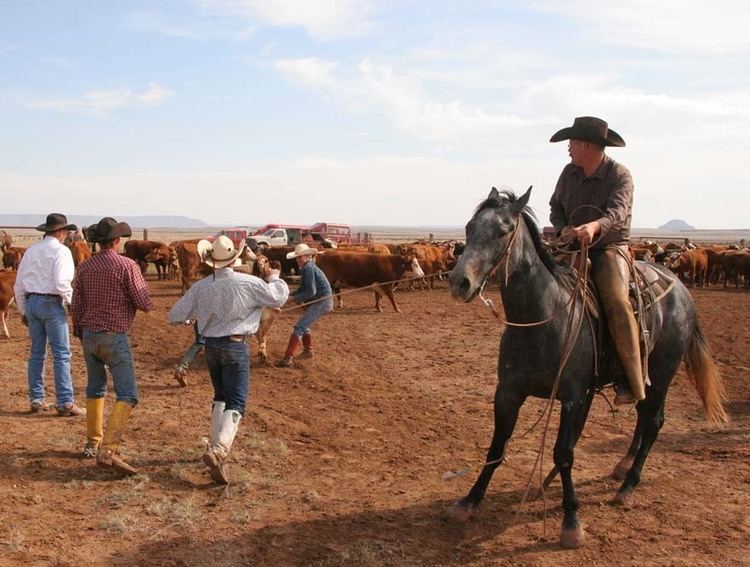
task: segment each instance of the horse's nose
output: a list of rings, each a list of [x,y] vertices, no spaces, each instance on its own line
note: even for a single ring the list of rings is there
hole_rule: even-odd
[[[452,273],[451,279],[450,277],[451,290],[453,297],[465,300],[468,298],[471,287],[471,283],[467,277],[463,276],[454,278]]]

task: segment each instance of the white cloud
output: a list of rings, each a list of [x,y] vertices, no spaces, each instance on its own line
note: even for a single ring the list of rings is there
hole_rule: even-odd
[[[661,52],[674,52],[700,54],[728,54],[747,53],[750,48],[750,11],[745,0],[662,0],[655,2],[648,0],[620,0],[616,2],[603,3],[598,0],[581,0],[562,2],[555,0],[539,0],[533,4],[538,9],[572,19],[582,25],[582,30],[604,43],[619,45],[630,48],[644,48]]]
[[[321,40],[365,35],[373,29],[373,23],[369,20],[374,8],[372,0],[331,0],[306,2],[297,0],[199,0],[198,4],[208,11],[235,15],[250,23],[280,27],[297,27],[305,29],[310,36]]]
[[[90,91],[75,99],[53,99],[41,100],[28,103],[26,108],[50,110],[62,112],[76,111],[105,112],[127,107],[152,106],[159,105],[166,99],[174,95],[172,91],[154,82],[150,82],[147,89],[141,93],[135,92],[128,88],[109,90]]]

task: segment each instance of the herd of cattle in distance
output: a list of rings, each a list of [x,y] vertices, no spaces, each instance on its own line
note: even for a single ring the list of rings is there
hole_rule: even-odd
[[[335,248],[326,248],[330,243],[310,243],[321,248],[316,260],[337,294],[344,288],[359,288],[371,286],[375,297],[375,309],[381,312],[380,298],[385,294],[396,313],[400,311],[394,295],[395,289],[434,289],[436,280],[452,269],[463,248],[463,242],[432,242],[418,241],[405,244],[340,245]],[[655,242],[647,241],[632,245],[633,258],[662,263],[674,272],[688,285],[703,287],[714,285],[750,288],[750,251],[735,246],[712,245],[701,247],[668,243],[663,246]],[[168,244],[156,241],[132,239],[125,242],[122,254],[137,262],[144,274],[149,263],[155,264],[158,279],[181,279],[181,294],[185,293],[195,279],[210,274],[212,269],[202,261],[197,252],[198,239],[174,241]],[[0,230],[0,250],[2,254],[3,269],[0,273],[0,320],[5,336],[9,337],[5,316],[12,301],[15,273],[26,248],[12,246],[12,236]],[[262,276],[264,266],[280,267],[283,278],[294,276],[297,270],[296,262],[285,257],[293,246],[251,250],[249,246],[241,258],[243,266],[236,269]],[[83,229],[71,233],[64,243],[70,247],[76,267],[91,256],[94,246],[86,241]],[[339,308],[344,305],[341,295],[337,295]]]
[[[463,243],[452,242],[420,242],[404,244],[341,245],[329,248],[322,243],[309,243],[313,247],[320,247],[316,262],[326,275],[334,290],[338,294],[342,288],[355,288],[372,287],[375,298],[375,310],[382,311],[380,300],[384,294],[396,312],[400,312],[394,293],[395,289],[434,289],[436,280],[453,268]],[[147,240],[131,239],[125,242],[121,254],[135,260],[145,275],[149,262],[155,265],[158,280],[180,279],[182,295],[188,290],[194,280],[212,273],[212,268],[203,262],[197,251],[198,239],[176,241],[169,243]],[[289,278],[295,275],[298,269],[295,260],[288,260],[286,256],[294,246],[251,250],[248,246],[235,269],[263,277],[265,267],[270,265],[280,269],[282,277]],[[9,337],[5,316],[12,301],[16,270],[25,249],[13,246],[11,236],[0,230],[0,249],[3,253],[3,269],[0,273],[0,316],[5,336]],[[76,267],[90,257],[96,245],[86,242],[83,229],[70,234],[65,243],[71,250]],[[342,295],[337,295],[338,307],[343,307]]]

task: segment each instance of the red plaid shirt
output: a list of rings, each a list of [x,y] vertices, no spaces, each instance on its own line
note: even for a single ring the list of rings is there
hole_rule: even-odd
[[[83,329],[97,332],[102,331],[117,333],[126,333],[131,327],[135,317],[136,310],[148,311],[153,308],[148,286],[143,277],[137,264],[130,259],[119,255],[112,248],[95,253],[91,258],[80,265],[73,283],[73,292],[71,308],[74,336],[80,337]]]

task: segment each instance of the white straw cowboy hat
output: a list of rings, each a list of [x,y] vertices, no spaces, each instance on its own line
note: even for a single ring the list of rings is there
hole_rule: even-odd
[[[310,247],[306,243],[301,243],[296,245],[294,251],[287,253],[286,256],[287,259],[291,259],[306,255],[311,256],[318,254],[318,250]]]
[[[234,242],[228,237],[224,235],[220,235],[212,242],[205,240],[199,241],[197,245],[197,251],[203,262],[214,268],[223,268],[239,262],[239,257],[244,250],[245,242],[241,242],[239,248],[236,248]]]

